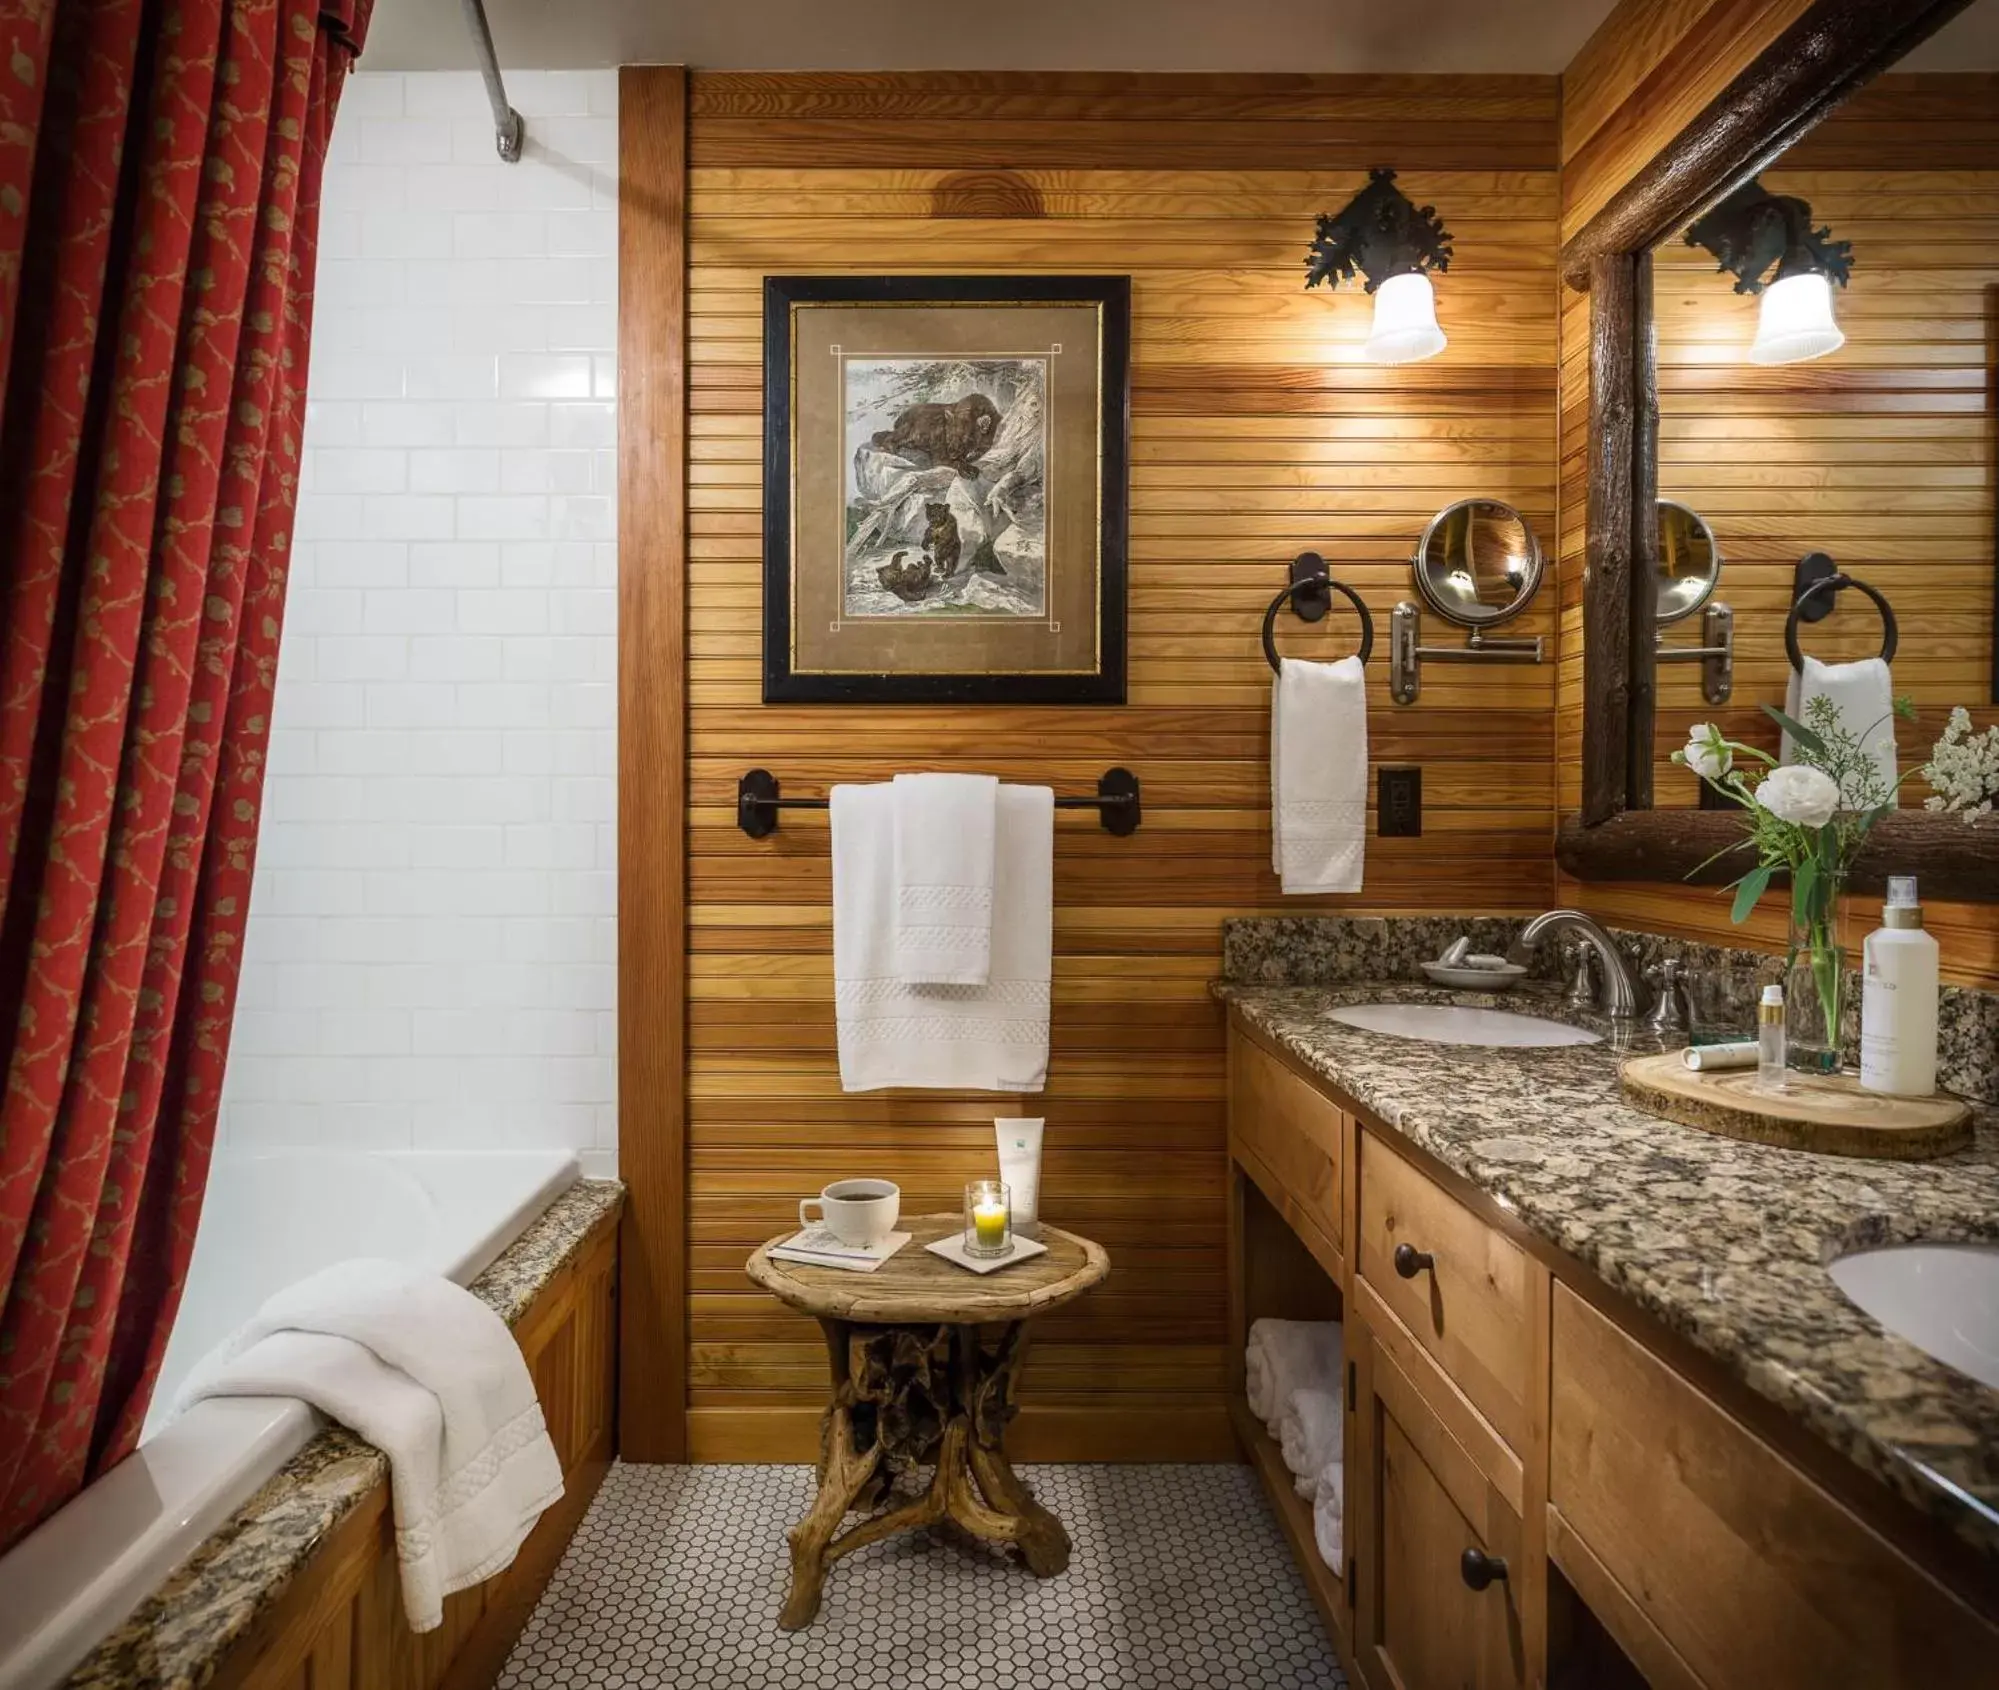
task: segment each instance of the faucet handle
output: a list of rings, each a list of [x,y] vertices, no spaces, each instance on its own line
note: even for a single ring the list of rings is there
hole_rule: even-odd
[[[1686,1031],[1687,1023],[1681,1002],[1681,981],[1683,966],[1676,958],[1665,958],[1644,970],[1644,978],[1658,987],[1657,998],[1645,1022],[1646,1028],[1655,1034],[1670,1035]]]
[[[1563,964],[1573,970],[1566,1000],[1571,1008],[1584,1011],[1594,1010],[1598,1002],[1592,971],[1592,948],[1578,939],[1569,939],[1563,943],[1559,952]]]

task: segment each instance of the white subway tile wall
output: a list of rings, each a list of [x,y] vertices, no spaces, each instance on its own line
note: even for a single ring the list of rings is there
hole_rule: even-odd
[[[481,82],[475,73],[356,74],[344,93],[326,176],[303,467],[266,796],[221,1124],[229,1147],[467,1148],[574,1146],[594,1173],[615,1163],[615,445],[617,73],[508,72],[508,97],[527,119],[527,155],[514,167],[499,162]]]

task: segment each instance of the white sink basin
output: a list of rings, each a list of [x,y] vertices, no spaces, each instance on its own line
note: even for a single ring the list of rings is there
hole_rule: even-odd
[[[1918,1349],[1999,1390],[1999,1246],[1967,1244],[1911,1244],[1855,1252],[1834,1261],[1828,1269],[1835,1283],[1858,1306]]]
[[[1362,1003],[1328,1011],[1329,1019],[1354,1028],[1410,1039],[1444,1044],[1508,1047],[1540,1047],[1583,1045],[1601,1042],[1597,1034],[1570,1025],[1525,1014],[1482,1008],[1438,1004]]]

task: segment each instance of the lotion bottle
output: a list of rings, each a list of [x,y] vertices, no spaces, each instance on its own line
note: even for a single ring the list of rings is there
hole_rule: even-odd
[[[1936,1090],[1939,980],[1939,945],[1924,929],[1915,877],[1890,877],[1881,926],[1865,939],[1859,1084],[1866,1090],[1892,1095],[1926,1098]]]
[[[1787,1033],[1783,985],[1772,982],[1764,985],[1758,1007],[1758,1087],[1764,1091],[1781,1092],[1788,1090],[1786,1074],[1787,1060]]]

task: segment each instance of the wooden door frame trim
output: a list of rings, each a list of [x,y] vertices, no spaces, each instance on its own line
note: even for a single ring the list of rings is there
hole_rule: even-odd
[[[1652,751],[1656,696],[1654,605],[1633,583],[1649,580],[1655,532],[1657,401],[1656,351],[1650,307],[1650,252],[1698,211],[1769,164],[1853,93],[1964,9],[1971,0],[1817,0],[1692,119],[1563,246],[1559,269],[1567,286],[1591,294],[1581,803],[1561,824],[1557,855],[1563,870],[1584,881],[1681,879],[1740,834],[1739,821],[1717,812],[1652,811]],[[1934,898],[1999,902],[1999,836],[1960,828],[1963,838],[1930,838],[1935,823],[1909,838],[1934,860],[1924,887]],[[1856,884],[1865,889],[1879,876],[1864,860]]]
[[[687,1115],[686,1098],[687,730],[687,264],[688,76],[684,66],[624,66],[619,71],[618,592],[618,1167],[628,1191],[621,1237],[618,1450],[628,1462],[681,1462],[687,1455]]]

